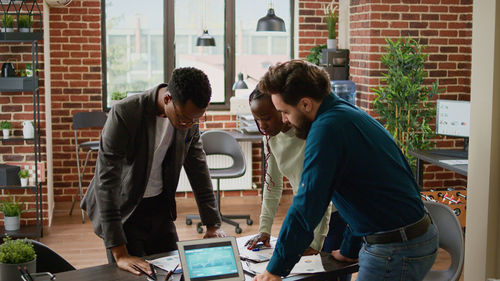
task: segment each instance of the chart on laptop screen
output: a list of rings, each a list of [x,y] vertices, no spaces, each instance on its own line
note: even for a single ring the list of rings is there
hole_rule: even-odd
[[[238,269],[236,263],[234,254],[231,245],[226,246],[219,246],[204,248],[200,248],[196,246],[192,247],[186,247],[185,252],[186,261],[188,268],[189,274],[192,280],[209,280],[205,277],[211,277],[215,276],[224,277],[234,277],[238,276]]]

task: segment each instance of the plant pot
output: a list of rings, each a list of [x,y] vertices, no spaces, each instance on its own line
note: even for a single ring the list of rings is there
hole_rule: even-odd
[[[28,186],[28,179],[30,178],[20,178],[21,184],[21,186]]]
[[[14,28],[10,27],[2,27],[1,30],[0,28],[1,32],[14,32]]]
[[[36,271],[36,258],[33,260],[25,263],[17,264],[10,264],[0,263],[0,280],[19,281],[23,281],[23,280],[20,273],[18,269],[18,266],[22,266],[20,267],[25,268],[31,273],[35,273]]]
[[[332,50],[336,50],[337,48],[337,39],[327,39],[327,49]]]
[[[31,28],[29,27],[21,27],[17,29],[19,30],[17,31],[22,32],[31,32]]]
[[[9,129],[2,129],[3,135],[3,139],[9,139],[10,131]]]
[[[4,218],[4,222],[5,230],[8,231],[15,231],[20,229],[20,218],[19,216],[9,217],[10,216],[5,216]],[[0,279],[1,280],[6,280],[4,279]]]

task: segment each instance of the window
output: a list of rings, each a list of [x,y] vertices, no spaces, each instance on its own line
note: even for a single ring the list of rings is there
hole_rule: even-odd
[[[103,75],[103,106],[105,110],[110,108],[113,99],[118,99],[132,93],[141,92],[169,79],[173,69],[177,67],[193,66],[203,70],[209,78],[213,91],[210,109],[229,109],[229,98],[233,95],[232,86],[239,72],[243,74],[250,89],[238,91],[251,91],[269,66],[279,61],[285,61],[291,58],[293,26],[292,25],[293,1],[273,1],[276,14],[285,21],[286,32],[255,32],[258,19],[266,15],[269,4],[268,0],[237,1],[233,0],[150,0],[146,2],[130,0],[101,0],[103,15]],[[196,47],[196,41],[205,27],[216,42],[216,47]]]

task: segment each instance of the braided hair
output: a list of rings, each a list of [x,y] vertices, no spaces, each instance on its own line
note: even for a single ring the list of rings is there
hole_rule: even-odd
[[[271,176],[268,172],[268,159],[269,159],[271,155],[271,151],[269,143],[270,136],[264,133],[261,129],[258,122],[256,121],[255,121],[258,129],[261,134],[265,136],[267,152],[265,156],[264,173],[266,175],[264,178],[264,183],[262,183],[267,185],[268,192],[269,190],[270,192],[270,183],[275,187],[275,184]],[[255,100],[264,99],[268,99],[271,103],[271,99],[270,95],[265,94],[261,92],[256,88],[252,92],[249,97],[249,104],[250,104]],[[267,181],[267,175],[269,178],[270,182]]]

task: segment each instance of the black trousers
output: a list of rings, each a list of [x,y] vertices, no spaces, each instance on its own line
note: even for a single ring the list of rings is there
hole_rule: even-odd
[[[127,240],[126,247],[130,255],[141,257],[154,254],[177,250],[177,244],[178,238],[175,225],[171,218],[167,204],[168,200],[165,199],[165,192],[157,196],[143,199],[131,215],[124,224],[123,227]],[[110,250],[107,248],[107,257],[109,263],[114,263],[115,261]]]

